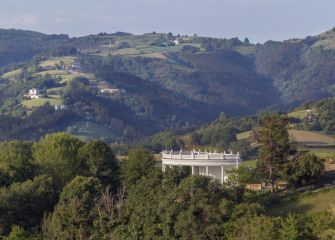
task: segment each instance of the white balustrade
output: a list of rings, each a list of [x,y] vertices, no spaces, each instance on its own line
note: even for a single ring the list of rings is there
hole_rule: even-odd
[[[234,154],[231,150],[229,154],[225,151],[221,153],[203,151],[205,152],[197,151],[193,150],[188,152],[181,150],[176,152],[172,151],[162,151],[162,170],[165,171],[165,166],[190,166],[192,169],[192,175],[202,175],[209,176],[222,182],[223,182],[226,177],[226,170],[236,167],[238,167],[241,161],[240,154],[238,153]]]

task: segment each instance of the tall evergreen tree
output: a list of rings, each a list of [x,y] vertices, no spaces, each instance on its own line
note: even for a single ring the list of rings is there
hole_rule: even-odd
[[[271,191],[274,192],[275,190],[275,184],[276,180],[282,176],[285,164],[287,163],[290,147],[289,136],[287,127],[288,123],[287,118],[280,116],[276,114],[272,114],[264,117],[262,121],[259,140],[261,144],[260,151],[258,166],[264,174],[265,179],[271,183]]]

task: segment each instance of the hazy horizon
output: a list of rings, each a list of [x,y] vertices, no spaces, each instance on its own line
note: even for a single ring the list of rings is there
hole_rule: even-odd
[[[3,0],[0,9],[0,28],[9,28],[31,30],[51,34],[67,34],[71,36],[82,36],[104,32],[110,33],[120,31],[136,34],[140,34],[154,31],[159,32],[172,32],[176,34],[186,34],[190,35],[197,34],[202,36],[221,37],[237,37],[241,39],[247,37],[253,42],[263,42],[267,40],[281,40],[293,38],[301,38],[323,32],[334,27],[335,17],[332,10],[335,6],[335,2],[328,0],[319,1],[305,0],[284,0],[280,1],[270,0],[209,0],[205,1],[195,0],[178,1],[174,0],[144,0],[140,2],[133,0],[115,0],[111,2],[107,0],[97,0],[93,1],[83,0],[69,0],[65,3],[53,0],[46,1],[38,0],[27,0],[23,2]]]

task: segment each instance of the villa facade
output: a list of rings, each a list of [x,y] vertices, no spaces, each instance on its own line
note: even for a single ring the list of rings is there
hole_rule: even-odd
[[[208,176],[223,183],[227,179],[228,175],[227,170],[238,167],[242,160],[239,153],[234,154],[233,152],[228,153],[224,152],[220,153],[214,152],[189,151],[181,151],[183,150],[177,151],[162,151],[162,171],[164,172],[167,166],[186,166],[191,167],[192,175],[199,175]]]

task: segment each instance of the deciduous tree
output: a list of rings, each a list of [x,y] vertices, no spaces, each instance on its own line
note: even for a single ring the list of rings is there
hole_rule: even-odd
[[[106,186],[110,185],[115,192],[118,187],[120,175],[119,165],[114,154],[109,146],[105,143],[101,141],[93,141],[85,144],[79,151],[79,157],[84,164],[88,171],[88,175],[98,178],[102,184]]]
[[[47,135],[34,144],[33,149],[33,154],[35,161],[39,168],[41,172],[52,176],[56,184],[60,187],[64,186],[70,180],[77,175],[82,173],[83,163],[79,161],[78,157],[78,152],[79,148],[84,144],[76,138],[68,134],[64,133],[55,133]]]
[[[142,177],[147,175],[153,168],[155,164],[155,162],[153,156],[149,154],[149,152],[143,150],[137,149],[130,151],[126,160],[124,160],[122,170],[123,179],[127,187],[136,184]]]

